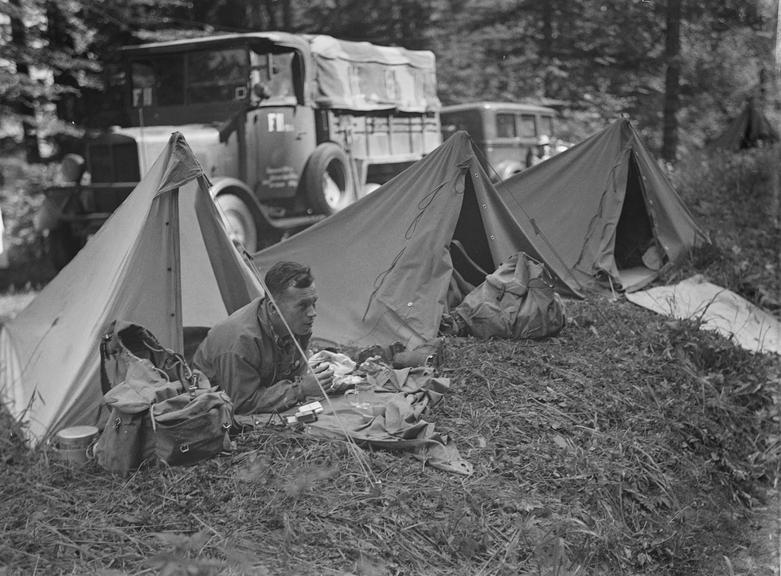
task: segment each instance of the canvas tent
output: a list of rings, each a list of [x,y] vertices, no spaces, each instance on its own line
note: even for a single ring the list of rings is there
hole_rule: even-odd
[[[740,114],[731,121],[721,134],[714,138],[712,145],[726,150],[735,151],[755,147],[761,143],[770,144],[779,141],[779,133],[762,112],[754,103],[753,99],[749,99]]]
[[[656,277],[662,264],[677,260],[693,247],[708,240],[628,120],[620,119],[573,147],[500,183],[496,189],[517,217],[527,217],[560,255],[568,269],[583,286],[595,289],[602,287],[622,288],[630,291],[646,285]]]
[[[457,132],[437,149],[367,196],[310,228],[252,256],[259,268],[266,269],[277,260],[293,260],[312,267],[320,298],[314,336],[335,343],[358,346],[399,342],[409,346],[436,337],[452,272],[454,267],[474,284],[483,279],[451,243],[455,239],[463,245],[469,257],[485,271],[492,272],[502,260],[520,250],[548,264],[561,290],[577,293],[578,284],[559,264],[555,252],[537,236],[528,220],[522,216],[513,216],[499,197],[479,162],[466,132]]]
[[[119,319],[141,324],[153,332],[163,345],[182,352],[185,327],[208,327],[263,292],[253,272],[228,239],[214,203],[210,200],[208,181],[181,134],[175,133],[154,165],[131,194],[71,262],[45,288],[15,319],[3,327],[0,337],[0,396],[14,415],[26,423],[32,443],[42,440],[66,426],[98,423],[102,395],[99,376],[99,341],[113,320]]]

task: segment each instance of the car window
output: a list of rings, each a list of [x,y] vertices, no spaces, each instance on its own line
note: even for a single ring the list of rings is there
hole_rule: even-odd
[[[502,138],[513,138],[517,136],[515,120],[515,115],[508,113],[498,113],[496,116],[496,127],[497,137]]]
[[[553,118],[550,116],[540,116],[541,126],[541,134],[546,134],[552,137],[553,133]]]
[[[521,136],[523,137],[532,138],[536,136],[535,123],[534,115],[530,114],[522,114],[521,117]]]

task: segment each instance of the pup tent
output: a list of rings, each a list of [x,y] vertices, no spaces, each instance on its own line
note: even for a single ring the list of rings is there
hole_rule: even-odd
[[[0,396],[13,415],[25,423],[32,444],[41,441],[67,426],[99,424],[102,396],[99,372],[99,343],[113,320],[124,320],[146,326],[164,346],[183,352],[188,331],[204,334],[204,330],[263,292],[252,270],[228,239],[218,212],[208,193],[209,183],[181,134],[174,133],[162,153],[138,186],[80,252],[17,317],[3,327],[0,336]]]
[[[554,250],[537,236],[529,220],[522,214],[513,215],[501,199],[480,164],[467,132],[456,133],[431,153],[367,196],[289,239],[256,253],[252,258],[260,268],[266,269],[278,260],[293,260],[311,267],[319,294],[318,315],[313,335],[320,340],[350,346],[388,345],[397,342],[413,347],[437,336],[452,273],[455,268],[469,283],[478,284],[484,280],[484,272],[492,273],[501,261],[521,250],[547,265],[559,291],[578,295],[578,283],[561,264]]]
[[[496,189],[516,217],[527,217],[556,250],[571,274],[587,289],[611,288],[632,291],[646,285],[658,276],[661,267],[682,257],[693,247],[708,240],[628,120],[620,119],[573,147],[498,184]]]
[[[733,119],[721,133],[715,137],[710,145],[730,151],[736,151],[755,147],[763,143],[769,145],[779,141],[779,133],[762,112],[754,103],[753,99],[749,99],[739,115]]]

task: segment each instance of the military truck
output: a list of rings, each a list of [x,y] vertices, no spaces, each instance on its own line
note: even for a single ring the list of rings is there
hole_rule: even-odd
[[[233,238],[252,252],[347,206],[438,146],[441,140],[434,53],[341,40],[325,35],[302,35],[279,32],[265,32],[214,36],[139,45],[121,48],[125,79],[123,123],[84,141],[84,155],[70,154],[62,161],[63,185],[49,188],[37,223],[47,231],[54,264],[63,265],[126,197],[154,161],[173,131],[181,131],[210,179],[212,195]]]

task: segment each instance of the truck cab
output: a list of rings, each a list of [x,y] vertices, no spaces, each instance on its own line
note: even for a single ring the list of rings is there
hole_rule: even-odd
[[[84,158],[69,158],[65,185],[49,188],[40,225],[58,245],[50,247],[61,266],[134,188],[175,130],[182,133],[211,181],[213,197],[234,240],[253,252],[340,210],[441,144],[434,57],[430,52],[339,40],[328,36],[269,32],[224,35],[122,47],[125,77],[124,104],[126,121],[86,140]]]

